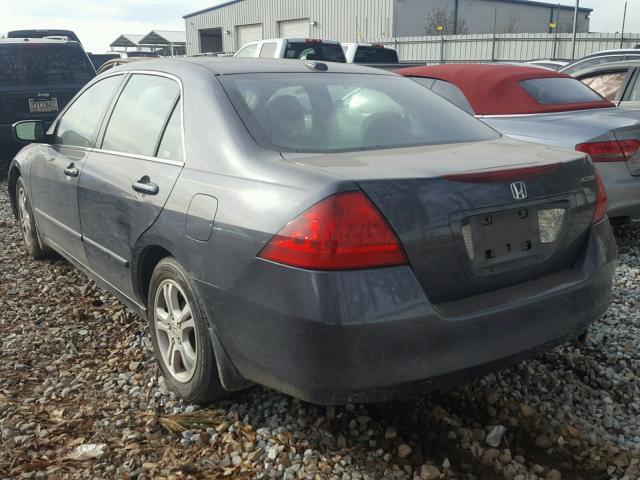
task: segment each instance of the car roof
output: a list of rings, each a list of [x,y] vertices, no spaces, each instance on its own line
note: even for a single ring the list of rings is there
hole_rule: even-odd
[[[573,78],[568,75],[551,70],[535,67],[498,64],[450,64],[446,65],[413,67],[397,70],[395,72],[407,76],[415,76],[438,79],[454,84],[464,93],[476,114],[483,115],[505,115],[546,113],[593,108],[603,108],[615,106],[610,102],[605,100],[595,102],[575,104],[541,104],[535,101],[520,85],[520,81],[548,78]]]
[[[584,75],[589,75],[597,72],[604,71],[619,69],[632,68],[640,68],[640,59],[638,60],[629,60],[614,62],[610,62],[593,66],[580,71],[577,77],[580,77]]]
[[[604,50],[596,52],[593,53],[584,57],[583,58],[601,55],[608,54],[639,54],[640,56],[640,49],[611,49],[609,50]],[[579,61],[582,59],[578,59],[575,61]]]
[[[379,69],[335,62],[310,61],[286,59],[231,58],[233,57],[185,57],[183,58],[159,59],[150,59],[141,65],[123,65],[119,69],[138,69],[153,70],[162,72],[179,74],[181,70],[188,69],[199,70],[205,68],[215,75],[224,75],[254,73],[307,73],[315,71],[319,73],[325,73],[318,70],[314,70],[312,64],[325,64],[328,68],[327,73],[347,73],[358,74],[393,75],[393,73]]]
[[[31,43],[54,44],[74,44],[79,45],[78,41],[72,40],[58,39],[36,38],[21,38],[17,37],[15,38],[0,38],[0,44],[22,44]]]
[[[317,40],[323,43],[334,44],[340,44],[340,42],[335,40],[319,38],[317,37],[281,37],[277,38],[267,39],[256,41],[256,43],[261,42],[273,42],[283,40],[297,42],[304,42],[308,40]],[[254,43],[253,41],[248,43]]]

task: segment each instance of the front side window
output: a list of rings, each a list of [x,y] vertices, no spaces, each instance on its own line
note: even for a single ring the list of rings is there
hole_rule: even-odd
[[[579,79],[585,84],[610,101],[615,101],[620,90],[623,85],[626,75],[626,71],[621,72],[610,72],[584,77]]]
[[[274,42],[267,42],[262,45],[262,48],[260,52],[260,58],[275,58],[275,54],[277,46],[278,45]]]
[[[241,58],[255,58],[256,56],[258,44],[251,44],[246,46],[237,52],[236,57]]]
[[[253,74],[231,75],[219,77],[244,124],[258,143],[273,150],[288,152],[337,152],[480,141],[498,138],[498,133],[437,95],[408,79],[399,76],[351,74],[311,73],[307,74]]]
[[[58,123],[54,139],[54,144],[83,147],[90,148],[94,146],[98,128],[109,103],[123,79],[123,75],[116,75],[104,79],[94,84],[82,93],[73,103],[62,116]]]
[[[129,80],[118,99],[106,129],[101,149],[145,156],[153,156],[155,152],[163,128],[178,99],[180,92],[177,82],[169,78],[153,75],[135,74]]]
[[[415,82],[428,88],[468,113],[473,115],[475,113],[463,92],[456,86],[449,82],[437,79],[418,77],[409,77]]]
[[[544,105],[551,105],[574,104],[600,102],[604,100],[600,95],[578,80],[573,78],[541,78],[537,79],[527,80],[519,82],[520,86],[538,103]]]

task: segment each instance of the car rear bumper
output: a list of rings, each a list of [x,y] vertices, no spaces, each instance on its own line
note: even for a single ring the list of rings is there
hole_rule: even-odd
[[[610,218],[616,218],[625,217],[635,220],[640,220],[640,176],[631,176],[626,164],[621,162],[617,163],[597,163],[596,165],[602,177],[604,183],[607,196],[607,213]]]
[[[215,333],[236,370],[242,377],[315,403],[332,404],[388,400],[443,387],[475,374],[509,364],[578,336],[608,308],[615,265],[616,247],[608,220],[591,227],[591,234],[574,268],[532,281],[495,291],[442,304],[431,305],[409,266],[349,272],[313,272],[285,267],[258,260],[246,271],[233,291],[223,291],[205,283],[195,281]]]

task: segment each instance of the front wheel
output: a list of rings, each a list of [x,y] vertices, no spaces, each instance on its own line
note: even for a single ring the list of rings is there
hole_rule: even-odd
[[[172,390],[185,400],[196,403],[206,403],[222,398],[226,393],[220,381],[212,345],[208,330],[208,321],[188,278],[186,271],[176,259],[169,257],[160,261],[153,273],[150,284],[148,302],[148,313],[151,335],[155,353],[163,374]]]
[[[30,256],[35,259],[42,259],[51,255],[51,250],[41,244],[37,230],[30,200],[22,177],[18,177],[15,188],[15,198],[17,209],[18,219],[26,249]]]

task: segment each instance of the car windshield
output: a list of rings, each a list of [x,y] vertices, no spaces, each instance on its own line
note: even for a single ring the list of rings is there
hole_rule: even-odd
[[[11,43],[0,45],[0,86],[41,85],[59,84],[63,83],[84,84],[95,76],[94,68],[80,46],[75,43],[62,44],[26,43]]]
[[[379,47],[371,47],[359,46],[356,51],[354,62],[359,63],[398,63],[398,56],[395,50]]]
[[[257,143],[274,150],[285,152],[335,152],[481,141],[499,138],[498,133],[437,95],[408,79],[389,75],[338,74],[324,73],[295,74],[240,74],[219,77],[243,122]]]
[[[544,105],[574,104],[600,102],[605,100],[604,98],[587,86],[578,80],[571,78],[541,78],[537,79],[527,80],[519,82],[521,87],[537,102]]]
[[[340,45],[333,43],[326,43],[319,41],[293,42],[288,41],[285,52],[285,58],[290,59],[317,60],[335,62],[346,63],[346,58]]]

